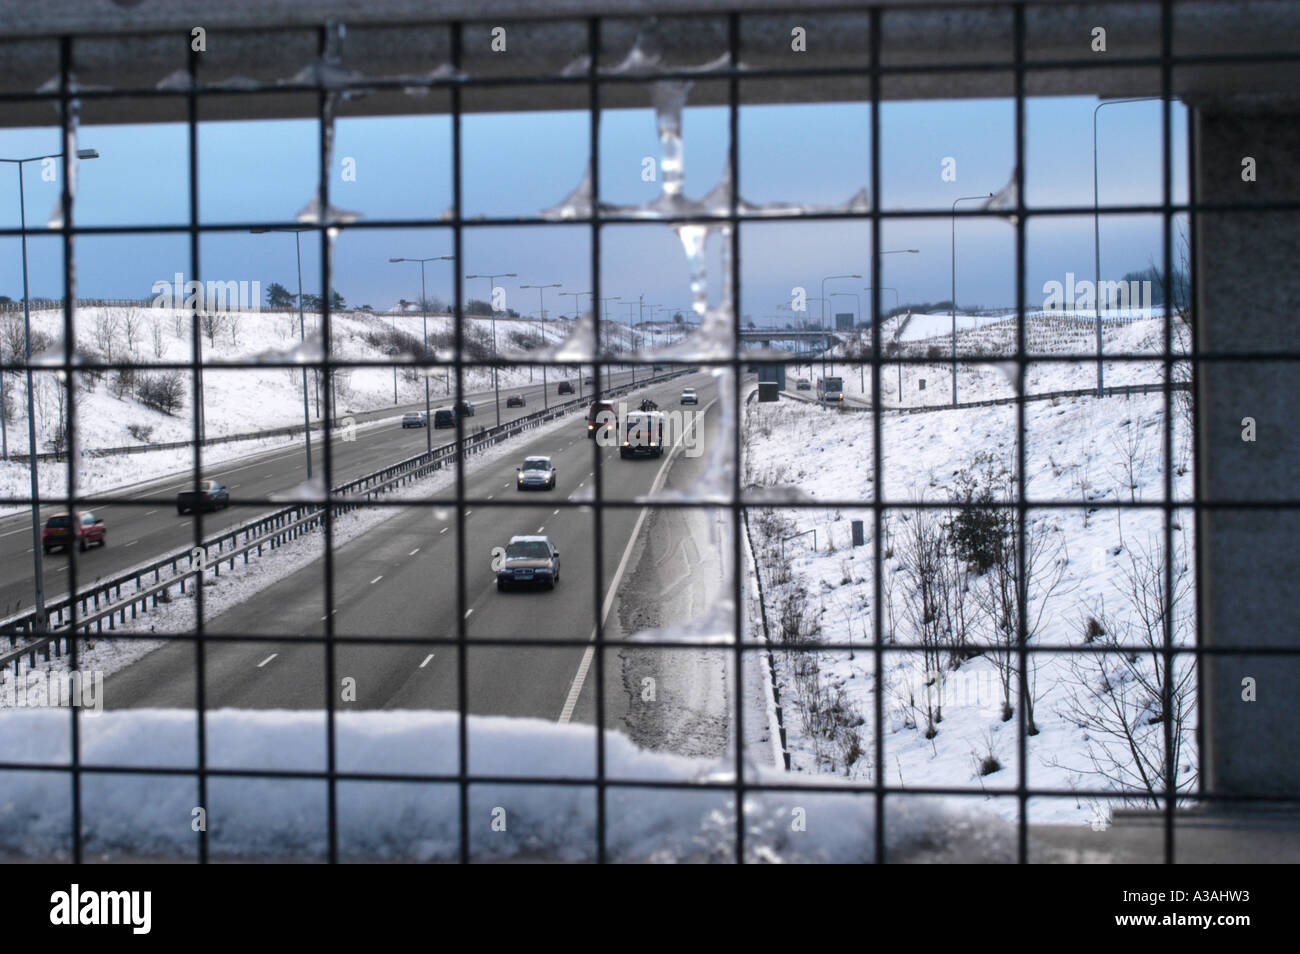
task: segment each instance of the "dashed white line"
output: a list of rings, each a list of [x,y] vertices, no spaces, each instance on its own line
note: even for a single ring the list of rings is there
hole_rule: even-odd
[[[447,532],[449,528],[445,527],[440,530],[440,534],[445,533]]]
[[[553,515],[558,515],[559,511],[559,509],[557,509],[553,511]]]
[[[382,574],[373,579],[370,584],[372,585],[378,582],[384,578]]]
[[[420,552],[421,547],[418,547],[409,552],[408,556],[413,556]]]
[[[430,653],[422,662],[419,667],[422,669],[426,667],[430,661],[434,659],[434,654]]]
[[[146,512],[144,515],[147,516],[155,514],[159,512],[159,511],[160,510],[157,509]]]
[[[472,607],[466,611],[464,618],[468,619],[470,615],[475,611]]]
[[[259,663],[257,668],[261,668],[265,666],[274,659],[278,656],[278,653],[273,653],[265,659],[260,663]]]
[[[544,524],[543,526],[539,526],[536,532],[540,533],[544,531]]]
[[[134,540],[124,544],[124,547],[128,547],[136,544],[140,541],[136,540]]]

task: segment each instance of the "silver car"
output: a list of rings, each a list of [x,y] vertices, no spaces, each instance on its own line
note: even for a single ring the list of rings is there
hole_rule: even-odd
[[[540,535],[513,536],[505,549],[504,556],[497,571],[497,589],[503,590],[512,585],[542,585],[552,590],[560,579],[560,555],[548,536]]]
[[[554,490],[556,485],[557,473],[549,456],[531,456],[526,458],[521,467],[517,468],[517,491],[533,489]]]

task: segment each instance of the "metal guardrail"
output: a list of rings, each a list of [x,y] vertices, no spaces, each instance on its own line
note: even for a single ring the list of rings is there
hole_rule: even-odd
[[[882,412],[920,413],[1016,404],[1021,401],[1031,402],[1063,398],[1097,396],[1097,388],[1092,388],[1064,390],[953,404],[944,404],[897,407],[882,406]],[[1156,383],[1107,387],[1103,389],[1103,396],[1121,396],[1162,392],[1167,389],[1173,391],[1185,391],[1190,389],[1188,382],[1174,382],[1168,384]],[[846,401],[834,406],[838,411],[869,412],[874,409],[868,404],[851,404]],[[813,398],[806,398],[798,394],[783,391],[781,396],[803,403],[817,405],[822,403]]]
[[[0,669],[12,662],[16,670],[25,656],[34,667],[38,653],[45,661],[63,654],[69,640],[79,633],[104,632],[105,621],[109,630],[155,605],[171,587],[178,585],[184,594],[186,578],[210,570],[218,577],[223,564],[231,567],[240,556],[246,564],[251,554],[282,545],[319,526],[325,515],[324,503],[314,501],[295,504],[203,541],[203,558],[195,567],[196,546],[129,571],[46,605],[46,614],[52,628],[38,635],[35,610],[0,622],[0,635],[8,636],[11,649],[0,654]],[[353,480],[330,491],[329,507],[335,514],[348,512],[370,502],[374,497],[457,461],[457,445],[454,441]],[[460,456],[476,453],[575,410],[590,406],[591,399],[585,395],[464,437]],[[603,396],[616,396],[692,372],[684,370],[656,376],[601,392]],[[134,583],[134,588],[123,598],[122,589]],[[152,575],[154,582],[142,585],[142,580]],[[23,636],[30,641],[17,646]]]

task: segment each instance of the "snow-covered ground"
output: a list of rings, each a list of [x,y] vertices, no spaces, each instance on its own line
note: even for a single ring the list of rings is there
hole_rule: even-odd
[[[792,654],[777,653],[796,770],[835,773],[870,779],[880,770],[891,785],[967,787],[980,798],[983,788],[1013,788],[1018,781],[1017,718],[1004,722],[992,616],[979,604],[993,578],[972,572],[966,582],[970,655],[928,666],[921,650],[885,653],[884,765],[874,766],[874,654],[863,648],[874,632],[878,612],[886,643],[921,643],[918,573],[925,569],[909,540],[924,516],[908,503],[955,498],[963,473],[998,473],[994,499],[1009,500],[1015,488],[1017,407],[1013,405],[882,417],[883,498],[902,507],[886,513],[882,606],[873,605],[873,415],[844,413],[786,401],[750,406],[746,423],[746,484],[787,488],[810,499],[862,501],[862,507],[776,508],[754,540],[765,568],[769,617],[779,636],[782,610],[789,602],[799,637],[815,648],[815,675]],[[1030,500],[1080,501],[1076,509],[1030,509],[1026,533],[1039,541],[1028,606],[1032,645],[1080,645],[1088,619],[1101,620],[1112,637],[1135,646],[1151,601],[1133,593],[1149,583],[1148,561],[1163,554],[1163,515],[1161,509],[1088,509],[1093,501],[1155,504],[1164,499],[1164,396],[1158,393],[1134,397],[1085,398],[1026,403],[1026,489]],[[1028,783],[1038,788],[1115,790],[1113,784],[1094,771],[1093,756],[1125,758],[1099,722],[1082,727],[1074,708],[1103,709],[1088,692],[1100,682],[1100,672],[1059,655],[1043,655],[1030,670],[1037,734],[1028,738]],[[1033,800],[1030,821],[1091,823],[1113,806],[1073,797]],[[1042,363],[1030,372],[1029,392],[1086,387],[1095,380],[1095,366]],[[1175,397],[1174,500],[1191,500],[1188,417]],[[1014,394],[997,368],[976,372],[960,367],[963,400]],[[1193,526],[1189,514],[1173,514],[1176,584],[1190,587]],[[1111,340],[1117,347],[1140,347],[1163,334],[1159,319],[1117,326]],[[1152,676],[1139,664],[1107,671],[1142,709],[1143,680]],[[1117,365],[1112,383],[1160,382],[1160,367]],[[1175,606],[1175,642],[1186,646],[1195,632],[1189,595]],[[939,692],[936,677],[945,683],[942,721],[929,725],[924,696]],[[1180,783],[1195,772],[1196,753],[1188,741],[1180,759]],[[864,520],[867,547],[851,548],[851,520]],[[818,533],[786,541],[789,580],[781,567],[779,538],[810,530]],[[1009,819],[1017,814],[1015,799],[987,797]],[[942,526],[955,513],[930,510],[932,524]],[[985,776],[979,768],[989,754],[1001,767]],[[1012,652],[1012,705],[1020,682]],[[820,710],[821,722],[803,712]]]
[[[470,715],[466,720],[469,770],[477,776],[519,777],[523,784],[471,786],[468,825],[471,854],[478,859],[594,860],[597,820],[595,786],[595,733],[591,726]],[[326,856],[329,830],[325,783],[318,779],[209,778],[205,818],[212,855],[221,858],[319,860]],[[345,860],[455,860],[460,842],[459,787],[453,783],[341,781],[337,788],[338,849]],[[187,858],[196,854],[194,778],[90,772],[82,776],[81,835],[86,857]],[[610,787],[607,791],[607,850],[611,861],[727,861],[734,858],[735,799],[725,791]],[[747,861],[864,863],[874,855],[874,802],[851,793],[794,790],[745,793]],[[338,772],[456,775],[459,771],[459,717],[455,712],[339,712],[335,723]],[[327,739],[323,712],[221,710],[206,713],[207,765],[229,768],[325,772]],[[950,855],[965,861],[1013,861],[1014,830],[975,807],[922,797],[889,809],[885,835],[888,854],[895,861]],[[192,711],[144,709],[81,716],[81,765],[195,767],[196,723]],[[0,807],[0,856],[68,857],[71,786],[62,771],[6,771]],[[734,759],[710,760],[642,750],[618,732],[605,731],[605,777],[644,782],[698,780],[724,785],[734,777]],[[0,761],[46,766],[69,764],[70,712],[47,709],[0,711]],[[746,781],[788,786],[793,780],[781,770],[750,767]],[[538,775],[573,777],[572,786],[525,784]]]
[[[203,337],[203,385],[207,435],[211,437],[255,432],[302,423],[302,372],[295,368],[221,368],[222,363],[294,360],[315,350],[299,342],[296,312],[224,313],[213,338]],[[184,372],[181,404],[171,415],[149,408],[127,390],[116,388],[112,371],[98,378],[84,374],[75,399],[77,445],[81,451],[191,440],[194,428],[192,376]],[[143,365],[190,362],[192,354],[187,312],[147,307],[100,306],[77,309],[77,350],[88,357]],[[125,456],[81,456],[76,463],[80,491],[100,493],[189,470],[194,461],[188,448]],[[333,359],[352,362],[390,361],[385,338],[393,329],[423,338],[422,316],[417,312],[395,315],[346,312],[332,315]],[[339,415],[393,409],[394,372],[386,367],[340,369],[335,377]],[[574,322],[501,318],[496,323],[498,350],[504,358],[518,360],[526,343],[551,348],[573,334]],[[63,388],[52,371],[36,373],[35,395],[39,450],[48,452],[63,412],[58,401]],[[10,453],[27,453],[26,391],[20,374],[5,375],[12,416],[7,423]],[[36,363],[62,362],[63,311],[33,311],[33,341],[50,343]],[[278,437],[211,445],[204,450],[204,460],[216,463],[301,443],[301,438]],[[633,339],[625,326],[610,322],[605,331],[611,347],[660,346],[677,336],[671,329],[650,328]],[[27,464],[0,460],[0,498],[26,498],[30,479]],[[42,497],[56,499],[67,495],[67,465],[48,463],[38,468]],[[429,318],[429,345],[438,358],[448,360],[454,317],[432,314]],[[397,370],[398,405],[418,404],[424,400],[424,382],[413,369]],[[468,353],[476,344],[485,356],[491,353],[491,320],[467,317],[464,333]],[[505,392],[541,380],[540,370],[507,366],[499,370],[499,386]],[[483,392],[493,386],[489,368],[465,368],[465,393]],[[450,401],[442,371],[433,373],[433,400],[439,404]],[[579,375],[577,366],[549,368],[548,381]],[[316,415],[316,386],[309,373],[311,414]],[[306,315],[309,340],[320,316]],[[5,313],[0,323],[20,321],[20,315]],[[0,504],[0,515],[23,508]]]

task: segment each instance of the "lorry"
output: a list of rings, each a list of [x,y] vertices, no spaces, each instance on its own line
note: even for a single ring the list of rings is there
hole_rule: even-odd
[[[627,414],[623,425],[620,444],[620,457],[624,459],[644,455],[661,458],[664,450],[664,416],[662,412],[652,411],[650,412],[631,412]]]
[[[817,401],[824,403],[828,402],[843,403],[843,379],[839,377],[818,377],[816,388]]]

